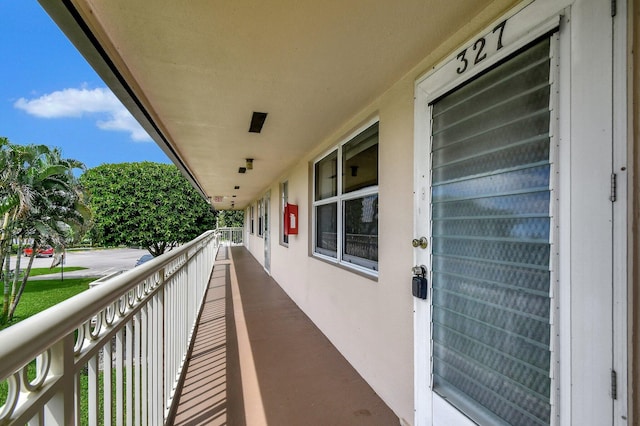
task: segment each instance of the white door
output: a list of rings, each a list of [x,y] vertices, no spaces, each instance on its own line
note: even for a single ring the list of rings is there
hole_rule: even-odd
[[[587,29],[606,42],[612,28],[602,9],[587,1],[573,8],[575,33],[568,31],[568,20],[557,12],[544,14],[550,3],[535,2],[494,25],[418,84],[416,107],[416,237],[426,237],[429,247],[415,250],[416,265],[426,265],[430,291],[426,300],[415,299],[416,425],[493,425],[612,424],[614,419],[610,387],[613,345],[611,211],[606,185],[611,171],[612,134],[595,138],[594,131],[611,130],[611,50],[605,46],[594,57],[604,62],[597,73],[568,73],[571,67],[576,70],[579,52],[591,51],[590,40],[576,38]],[[590,83],[591,92],[576,89]],[[569,7],[560,13],[571,14]]]

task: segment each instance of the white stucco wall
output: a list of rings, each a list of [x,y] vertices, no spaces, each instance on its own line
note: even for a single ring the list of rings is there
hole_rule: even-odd
[[[380,114],[379,151],[379,276],[377,281],[309,256],[310,224],[309,162],[315,158],[313,153],[271,186],[271,274],[287,293],[324,333],[372,387],[399,416],[411,423],[413,412],[413,305],[411,291],[413,196],[413,81],[406,80],[387,93],[379,108],[372,108],[353,120],[355,127],[373,114]],[[289,181],[289,202],[299,206],[299,235],[290,237],[288,248],[279,243],[279,185],[281,181]],[[248,246],[256,259],[264,263],[264,239],[257,237],[257,231],[250,239]],[[335,145],[342,140],[337,136],[332,140]],[[353,129],[345,127],[344,134]],[[333,145],[322,144],[323,149]]]
[[[293,300],[321,330],[405,424],[412,424],[414,415],[413,304],[411,289],[413,249],[410,242],[413,238],[414,128],[414,85],[417,78],[481,28],[504,12],[513,1],[497,1],[448,42],[422,60],[415,68],[362,111],[345,123],[277,181],[270,184],[263,192],[271,191],[270,219],[271,233],[271,274]],[[310,256],[309,247],[311,237],[310,166],[322,153],[343,141],[345,137],[376,115],[380,118],[379,131],[379,278],[375,281]],[[289,202],[299,206],[299,235],[290,237],[288,248],[279,244],[280,184],[283,180],[289,183]],[[256,230],[247,245],[258,262],[264,263],[264,240],[257,235],[257,216],[255,222]]]

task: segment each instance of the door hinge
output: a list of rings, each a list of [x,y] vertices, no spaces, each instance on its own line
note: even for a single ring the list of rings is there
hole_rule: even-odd
[[[615,202],[617,198],[617,176],[614,172],[611,175],[611,187],[610,200],[611,202]]]
[[[615,0],[611,0],[610,4],[611,12],[611,17],[615,17],[617,13],[617,1]]]
[[[617,373],[616,371],[612,369],[611,372],[611,396],[613,400],[617,400]]]

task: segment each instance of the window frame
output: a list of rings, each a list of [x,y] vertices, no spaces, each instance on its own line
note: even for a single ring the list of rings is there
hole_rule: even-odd
[[[255,234],[255,215],[254,206],[252,203],[249,208],[249,212],[250,234],[253,235]]]
[[[284,215],[286,206],[288,202],[288,179],[280,183],[280,230],[279,234],[280,238],[280,245],[287,247],[289,246],[289,236],[285,234],[285,222]]]
[[[379,117],[375,117],[362,125],[342,139],[338,144],[325,151],[312,162],[311,167],[312,178],[311,195],[312,213],[311,211],[312,231],[311,256],[359,272],[371,277],[377,277],[379,272],[379,262],[368,259],[346,254],[344,245],[345,219],[345,202],[356,199],[375,195],[379,198],[380,167],[379,154],[377,168],[377,184],[365,187],[348,192],[344,192],[343,185],[343,147],[377,124],[378,150],[380,145],[380,138]],[[334,256],[332,251],[318,247],[317,238],[317,207],[336,204],[336,251]],[[335,195],[316,201],[317,178],[316,171],[316,165],[326,158],[334,154],[336,152],[337,173],[337,190]]]
[[[257,232],[258,237],[263,238],[264,234],[264,203],[263,198],[262,198],[257,201],[257,213],[258,217]]]

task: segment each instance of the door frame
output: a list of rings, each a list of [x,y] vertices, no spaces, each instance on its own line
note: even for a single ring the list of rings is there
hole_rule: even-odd
[[[601,127],[605,138],[612,137],[612,168],[619,170],[626,165],[627,106],[626,77],[627,48],[626,41],[626,5],[620,5],[615,19],[607,24],[603,14],[608,13],[608,3],[585,0],[537,0],[524,2],[480,32],[432,70],[417,80],[415,86],[414,129],[414,237],[426,236],[430,240],[430,153],[429,102],[446,93],[547,32],[560,20],[560,91],[557,105],[561,117],[574,117],[558,121],[559,160],[557,186],[558,207],[560,211],[557,251],[560,256],[552,300],[552,331],[560,337],[552,345],[552,424],[579,424],[585,419],[593,420],[594,404],[605,404],[614,424],[626,424],[628,385],[622,378],[627,377],[627,276],[626,263],[627,201],[625,176],[619,176],[618,201],[610,208],[613,228],[599,233],[612,241],[598,241],[599,248],[585,250],[577,244],[585,239],[585,226],[579,219],[578,209],[586,190],[578,183],[586,173],[585,162],[599,165],[597,185],[598,206],[601,211],[606,210],[602,197],[608,198],[609,171],[603,169],[593,138],[585,142],[590,150],[586,158],[571,157],[572,148],[577,153],[578,137]],[[593,343],[586,330],[580,330],[579,322],[588,316],[589,299],[595,296],[580,288],[577,282],[585,274],[578,263],[607,251],[611,253],[611,264],[604,267],[613,278],[611,288],[603,293],[610,306],[597,304],[611,335],[611,344],[599,345],[600,349],[581,360],[587,342]],[[427,300],[414,299],[414,384],[416,425],[431,425],[434,406],[431,389],[431,288]],[[505,19],[511,23],[517,34],[505,32],[504,48],[463,76],[455,76],[463,48],[469,49],[480,36],[488,36]],[[605,46],[603,56],[612,55],[606,63],[595,65],[602,68],[590,74],[575,72],[578,65],[572,54],[599,46]],[[578,376],[592,360],[598,364],[597,393],[574,385]],[[415,249],[414,264],[426,266],[431,271],[430,250]],[[610,397],[610,369],[616,369],[618,376],[618,398],[603,400],[605,393]],[[578,93],[579,88],[594,84],[602,89],[602,93]],[[613,88],[598,83],[593,75],[603,76],[604,81],[615,73]],[[440,409],[449,410],[454,417],[458,410],[445,404]],[[607,106],[618,114],[606,117]],[[615,48],[611,47],[609,36],[616,38]],[[604,93],[604,101],[597,98]],[[591,31],[603,27],[602,31]]]
[[[629,222],[629,208],[632,204],[628,189],[628,177],[633,176],[632,163],[628,163],[629,137],[629,112],[630,107],[627,74],[629,68],[628,31],[628,1],[617,1],[616,6],[616,15],[613,21],[613,76],[622,76],[626,78],[613,78],[613,172],[617,177],[616,200],[613,204],[613,252],[614,266],[613,270],[614,340],[613,369],[618,373],[617,389],[620,396],[614,400],[614,422],[616,426],[627,425],[633,409],[631,401],[627,398],[632,379],[629,373],[629,361],[631,350],[628,345],[630,333],[634,331],[629,319],[629,313],[634,312],[633,299],[633,278],[629,278],[628,261],[629,240],[633,239]]]

